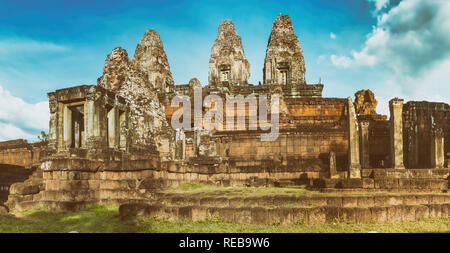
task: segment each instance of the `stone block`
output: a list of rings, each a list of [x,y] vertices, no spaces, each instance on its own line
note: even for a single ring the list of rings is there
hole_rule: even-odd
[[[370,178],[362,178],[362,188],[367,189],[372,189],[376,186],[374,184],[374,179]]]
[[[236,214],[234,217],[235,222],[239,224],[252,224],[252,209],[247,207],[237,208]]]
[[[327,203],[325,204],[330,207],[330,206],[335,207],[342,207],[342,197],[338,196],[330,196],[326,198]]]
[[[268,221],[268,213],[267,209],[260,207],[255,207],[251,209],[251,223],[254,224],[269,224]]]
[[[342,199],[342,206],[345,207],[351,208],[359,206],[358,205],[358,197],[350,196],[343,196]]]
[[[317,207],[313,208],[307,209],[308,219],[308,224],[313,225],[322,224],[326,223],[326,213],[325,211],[326,207]]]
[[[387,216],[388,218],[387,211],[387,207],[375,206],[377,207],[372,207],[370,208],[371,214],[371,222],[375,223],[376,224],[384,224],[388,221]]]
[[[366,208],[374,206],[374,198],[371,196],[358,196],[357,199],[357,206],[360,208]]]
[[[421,205],[417,205],[416,208],[415,219],[418,220],[419,220],[430,217],[429,216],[429,208],[426,206]]]

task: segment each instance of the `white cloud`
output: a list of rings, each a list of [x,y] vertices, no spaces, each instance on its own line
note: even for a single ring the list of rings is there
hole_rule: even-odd
[[[450,77],[448,73],[450,69],[450,22],[450,1],[442,0],[429,1],[411,0],[403,0],[396,6],[389,6],[389,10],[383,9],[384,13],[378,13],[377,23],[367,37],[360,50],[354,50],[346,55],[331,55],[329,59],[334,66],[352,71],[360,67],[369,67],[373,76],[365,78],[366,82],[362,88],[369,86],[375,94],[378,101],[378,112],[389,115],[388,101],[394,97],[400,97],[407,101],[429,101],[450,103],[450,85]]]
[[[52,42],[38,41],[29,39],[19,38],[9,38],[0,40],[0,56],[15,55],[19,53],[34,53],[32,54],[47,52],[62,52],[68,50],[67,46],[58,45]]]
[[[346,56],[341,56],[331,55],[331,60],[333,65],[346,68],[351,66],[352,64],[352,59]]]
[[[416,76],[420,76],[424,71],[428,71],[431,66],[445,59],[450,56],[450,15],[450,1],[439,0],[435,1],[405,0],[398,5],[394,7],[386,13],[380,14],[376,25],[368,36],[366,41],[360,51],[352,51],[350,56],[341,56],[331,55],[331,61],[335,66],[347,68],[349,67],[370,66],[383,66],[393,71],[398,75]]]
[[[330,34],[330,38],[334,40],[335,38],[336,40],[336,35],[332,32]]]
[[[375,5],[375,9],[374,13],[376,14],[377,13],[381,10],[389,5],[390,1],[391,0],[368,0],[369,3],[374,3]]]
[[[0,134],[0,139],[11,138],[33,138],[37,137],[29,132],[38,133],[43,130],[48,132],[49,123],[49,106],[47,101],[40,102],[35,104],[30,104],[21,99],[10,94],[10,92],[6,90],[0,85]]]
[[[3,123],[0,122],[0,141],[3,141],[16,139],[20,139],[35,140],[36,136],[23,131],[23,130],[11,124],[7,124]]]

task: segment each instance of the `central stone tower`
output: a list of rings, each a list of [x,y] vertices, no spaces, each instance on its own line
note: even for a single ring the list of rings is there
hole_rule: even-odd
[[[209,64],[209,84],[214,87],[231,85],[234,86],[247,85],[250,74],[250,65],[245,56],[242,45],[241,38],[237,33],[234,25],[231,20],[225,20],[220,23],[217,37],[212,48]]]
[[[275,84],[293,86],[306,85],[305,76],[306,71],[302,48],[301,48],[298,37],[295,35],[291,20],[289,15],[282,15],[280,14],[275,21],[273,25],[267,48],[263,72],[264,78],[264,84]]]

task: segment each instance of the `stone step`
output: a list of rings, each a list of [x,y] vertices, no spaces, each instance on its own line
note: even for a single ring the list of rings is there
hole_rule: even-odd
[[[315,207],[324,206],[347,207],[359,207],[363,208],[367,207],[384,206],[407,205],[441,204],[450,203],[450,194],[423,194],[387,195],[372,195],[350,196],[306,196],[284,195],[241,197],[237,196],[233,197],[226,197],[196,196],[180,194],[168,194],[166,195],[157,195],[158,202],[164,205],[171,206],[199,206],[222,207],[276,207],[280,206],[301,207]]]
[[[120,199],[124,200],[133,199],[145,199],[149,200],[151,196],[151,193],[143,193],[139,191],[125,190],[112,190],[99,189],[95,190],[81,190],[77,191],[47,190],[41,192],[41,201],[70,201],[74,202],[99,199]]]
[[[385,178],[410,179],[447,179],[450,174],[450,168],[436,169],[392,169],[376,168],[374,169],[362,169],[361,174],[363,178],[382,178],[387,177]]]
[[[437,192],[448,191],[449,187],[449,183],[448,179],[436,178],[403,178],[381,177],[375,178],[349,179],[326,179],[322,178],[313,180],[313,187],[320,189],[324,188],[349,189],[373,189],[396,190],[403,190],[426,191],[433,191]]]
[[[144,201],[141,199],[117,199],[111,198],[109,199],[104,199],[85,201],[61,201],[39,200],[31,200],[21,201],[15,204],[15,210],[20,211],[41,208],[52,210],[65,211],[75,211],[83,209],[97,204],[108,205],[113,205],[132,204],[141,203]]]
[[[242,224],[287,225],[305,224],[312,225],[338,222],[353,223],[370,223],[381,224],[405,221],[414,221],[426,218],[431,218],[448,217],[450,214],[450,203],[441,204],[413,205],[402,205],[383,207],[369,207],[365,208],[353,207],[344,207],[326,206],[307,208],[295,208],[279,207],[275,208],[253,207],[219,207],[197,206],[166,206],[158,204],[144,204],[125,204],[120,206],[119,211],[122,219],[126,218],[136,212],[138,216],[149,217],[157,217],[162,219],[175,221],[184,220],[190,220],[195,221],[213,219],[220,219],[227,222]]]

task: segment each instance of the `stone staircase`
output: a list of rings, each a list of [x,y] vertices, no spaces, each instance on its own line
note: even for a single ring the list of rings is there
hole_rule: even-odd
[[[32,173],[34,169],[27,169],[21,166],[4,164],[0,164],[0,205],[4,203],[8,198],[10,188],[12,184],[25,181]]]
[[[262,224],[269,225],[276,224],[287,225],[306,224],[311,225],[337,222],[356,223],[374,223],[379,224],[404,221],[415,221],[424,218],[446,217],[450,215],[450,194],[428,193],[415,194],[403,193],[392,194],[386,193],[369,194],[364,193],[340,196],[334,196],[330,194],[297,196],[293,195],[270,195],[246,197],[242,196],[202,196],[202,194],[165,194],[161,193],[156,196],[157,200],[149,203],[131,204],[123,204],[119,209],[121,217],[125,218],[136,213],[140,216],[155,217],[170,220],[190,220],[195,221],[219,218],[227,222],[243,224]]]
[[[450,169],[393,169],[378,168],[376,169],[361,169],[361,179],[339,178],[334,179],[324,178],[314,179],[311,185],[315,188],[330,190],[331,189],[358,189],[366,191],[398,191],[421,192],[447,192],[449,188],[449,183]]]
[[[44,184],[43,175],[42,169],[38,168],[31,173],[27,179],[21,182],[14,183],[10,186],[8,199],[5,204],[7,206],[11,209],[21,202],[25,202],[29,201],[31,202],[36,201],[40,199],[41,191],[45,188]]]

